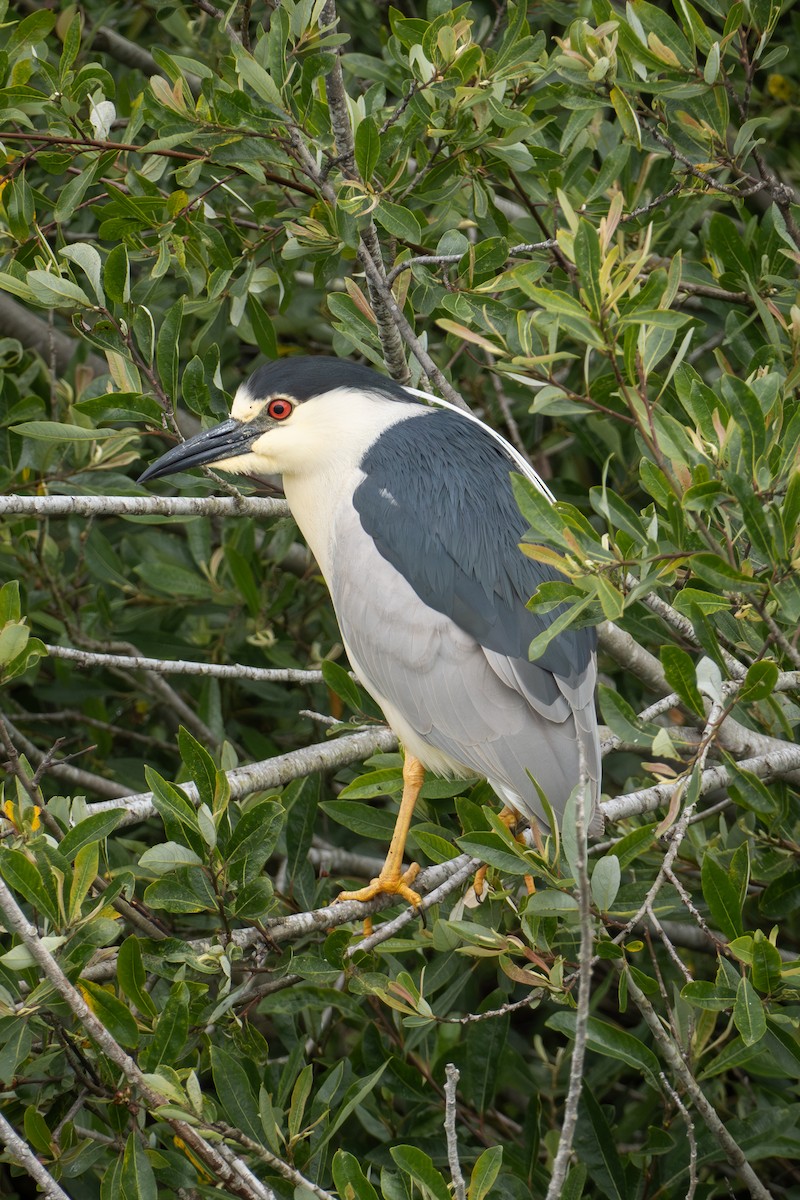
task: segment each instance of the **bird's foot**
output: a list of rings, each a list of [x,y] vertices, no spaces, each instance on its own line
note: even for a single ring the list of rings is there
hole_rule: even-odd
[[[416,907],[421,903],[421,895],[413,890],[410,885],[415,879],[419,872],[420,868],[418,864],[413,864],[404,872],[383,872],[366,886],[358,890],[342,892],[336,898],[334,903],[352,900],[357,900],[363,902],[371,901],[380,895],[396,895],[407,901],[411,906]]]

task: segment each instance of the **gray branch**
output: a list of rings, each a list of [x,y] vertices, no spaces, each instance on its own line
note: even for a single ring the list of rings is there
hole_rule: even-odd
[[[579,743],[580,771],[579,785],[575,793],[575,813],[576,835],[575,865],[579,913],[580,937],[576,1024],[566,1101],[559,1141],[545,1200],[560,1200],[568,1168],[578,1116],[578,1109],[582,1087],[590,1005],[594,934],[591,907],[591,894],[588,870],[586,804],[589,787],[588,770],[582,743]]]
[[[355,162],[354,139],[342,73],[340,50],[336,49],[332,67],[324,80],[331,123],[340,164],[346,177],[362,182]],[[373,311],[376,319],[384,361],[392,377],[403,385],[411,381],[399,330],[385,301],[385,289],[376,287],[374,280],[367,275],[367,284]],[[385,282],[386,276],[380,243],[373,219],[370,214],[360,232],[361,250],[370,258]],[[320,16],[320,28],[326,31],[339,25],[335,0],[326,0]]]
[[[456,1124],[457,1110],[457,1085],[461,1074],[453,1063],[447,1063],[445,1069],[446,1080],[444,1089],[445,1101],[445,1120],[444,1124],[446,1139],[448,1161],[455,1200],[466,1200],[466,1188],[459,1158]]]
[[[284,517],[290,515],[287,503],[283,500],[254,497],[180,497],[130,496],[12,496],[0,496],[0,515],[28,515],[40,517],[79,516],[163,516],[167,517],[228,516],[250,516],[258,518]]]
[[[363,759],[379,751],[390,752],[397,748],[397,739],[391,731],[384,727],[377,727],[373,730],[362,731],[325,743],[316,743],[274,758],[235,768],[227,773],[232,799],[239,799],[254,792],[283,786],[297,778],[309,775],[317,771],[331,770]],[[150,791],[86,805],[89,813],[123,808],[125,814],[117,828],[142,821],[156,814]],[[192,803],[200,803],[197,788],[193,782],[180,784],[182,789]]]
[[[36,1183],[47,1200],[71,1200],[35,1155],[25,1140],[18,1134],[0,1112],[0,1140],[4,1143],[8,1157],[19,1166],[23,1168]]]
[[[699,1084],[684,1060],[678,1045],[664,1027],[650,1002],[631,976],[630,972],[626,971],[629,994],[641,1013],[664,1059],[687,1093],[731,1165],[737,1170],[754,1200],[773,1200],[772,1195],[759,1179],[748,1162],[744,1153],[704,1094]]]
[[[672,781],[636,791],[605,801],[600,807],[607,820],[618,821],[630,816],[652,811],[670,802],[676,786],[676,782]],[[800,769],[800,746],[786,743],[785,748],[761,756],[743,760],[737,764],[740,769],[750,772],[764,779],[782,777]],[[734,772],[723,766],[716,766],[704,770],[700,777],[700,795],[726,787],[735,779]]]
[[[242,664],[219,664],[186,660],[172,660],[152,659],[139,656],[93,652],[47,644],[46,648],[50,656],[72,662],[77,666],[86,668],[99,667],[110,667],[128,670],[142,670],[162,674],[180,674],[261,682],[286,683],[315,683],[323,680],[322,672],[315,670],[258,668]]]
[[[639,645],[631,635],[608,621],[598,626],[599,647],[632,673],[657,695],[666,696],[673,693],[659,660],[645,648]],[[736,757],[760,756],[785,749],[788,743],[745,727],[729,716],[722,725],[717,740],[722,747]],[[786,682],[787,689],[796,686],[791,680],[794,673],[785,672],[779,677]],[[710,712],[710,702],[706,701],[706,712]]]

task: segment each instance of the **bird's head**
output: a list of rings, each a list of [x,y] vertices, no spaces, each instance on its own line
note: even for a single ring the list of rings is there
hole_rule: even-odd
[[[138,481],[142,482],[208,464],[234,474],[262,475],[303,473],[343,452],[356,461],[363,452],[390,425],[420,404],[405,388],[365,366],[335,358],[302,356],[271,362],[261,367],[237,389],[229,419],[175,446],[148,467]]]

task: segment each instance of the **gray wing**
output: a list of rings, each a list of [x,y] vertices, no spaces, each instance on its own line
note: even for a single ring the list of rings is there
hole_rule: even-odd
[[[484,647],[527,663],[530,642],[560,615],[560,607],[547,614],[533,613],[525,606],[541,582],[564,580],[560,573],[521,554],[519,544],[528,529],[514,498],[510,476],[518,467],[487,429],[453,411],[420,408],[420,414],[393,425],[379,437],[361,461],[364,478],[355,490],[353,501],[364,530],[373,539],[382,556],[402,573],[425,604],[449,617]],[[552,641],[536,664],[571,688],[579,687],[595,647],[594,629],[570,628]],[[537,681],[555,700],[558,686],[537,676]]]
[[[550,671],[538,664],[489,649],[446,614],[431,607],[362,532],[358,515],[351,509],[341,512],[336,523],[336,565],[330,588],[351,664],[409,750],[434,771],[484,775],[507,803],[529,816],[544,820],[537,793],[527,774],[530,770],[560,817],[569,794],[578,780],[577,738],[583,740],[590,776],[599,781],[599,749],[593,703],[595,675],[594,655],[590,655],[578,683],[557,683]]]

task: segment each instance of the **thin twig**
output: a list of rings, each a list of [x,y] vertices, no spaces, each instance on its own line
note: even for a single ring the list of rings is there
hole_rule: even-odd
[[[557,1152],[553,1164],[546,1200],[559,1200],[566,1177],[578,1115],[578,1107],[582,1087],[584,1062],[587,1038],[593,957],[593,922],[591,910],[591,895],[588,871],[586,801],[589,780],[583,745],[579,742],[579,783],[575,793],[575,816],[576,838],[575,863],[580,925],[579,976],[576,1021],[568,1088]]]
[[[773,1200],[772,1195],[759,1179],[750,1165],[744,1153],[706,1097],[685,1061],[678,1045],[673,1038],[664,1028],[655,1010],[646,996],[639,987],[626,966],[614,963],[618,970],[626,972],[628,993],[642,1015],[661,1053],[675,1076],[689,1095],[709,1130],[723,1151],[730,1164],[736,1169],[754,1200]]]
[[[682,1117],[686,1126],[687,1140],[689,1144],[689,1186],[685,1196],[685,1200],[693,1200],[698,1185],[697,1161],[698,1155],[696,1134],[693,1120],[687,1108],[676,1091],[669,1082],[664,1073],[660,1071],[659,1076],[662,1085],[672,1100]]]
[[[448,1161],[455,1200],[466,1200],[466,1188],[459,1158],[456,1124],[457,1108],[457,1085],[461,1074],[453,1063],[447,1063],[445,1069],[446,1081],[444,1086],[445,1106],[445,1119],[444,1124],[446,1139]]]
[[[315,670],[258,668],[242,664],[220,664],[187,660],[175,660],[153,659],[140,656],[102,653],[46,644],[49,656],[73,662],[77,666],[85,668],[102,667],[112,667],[127,670],[142,670],[162,674],[179,674],[261,682],[300,683],[317,683],[323,680],[322,672]]]

